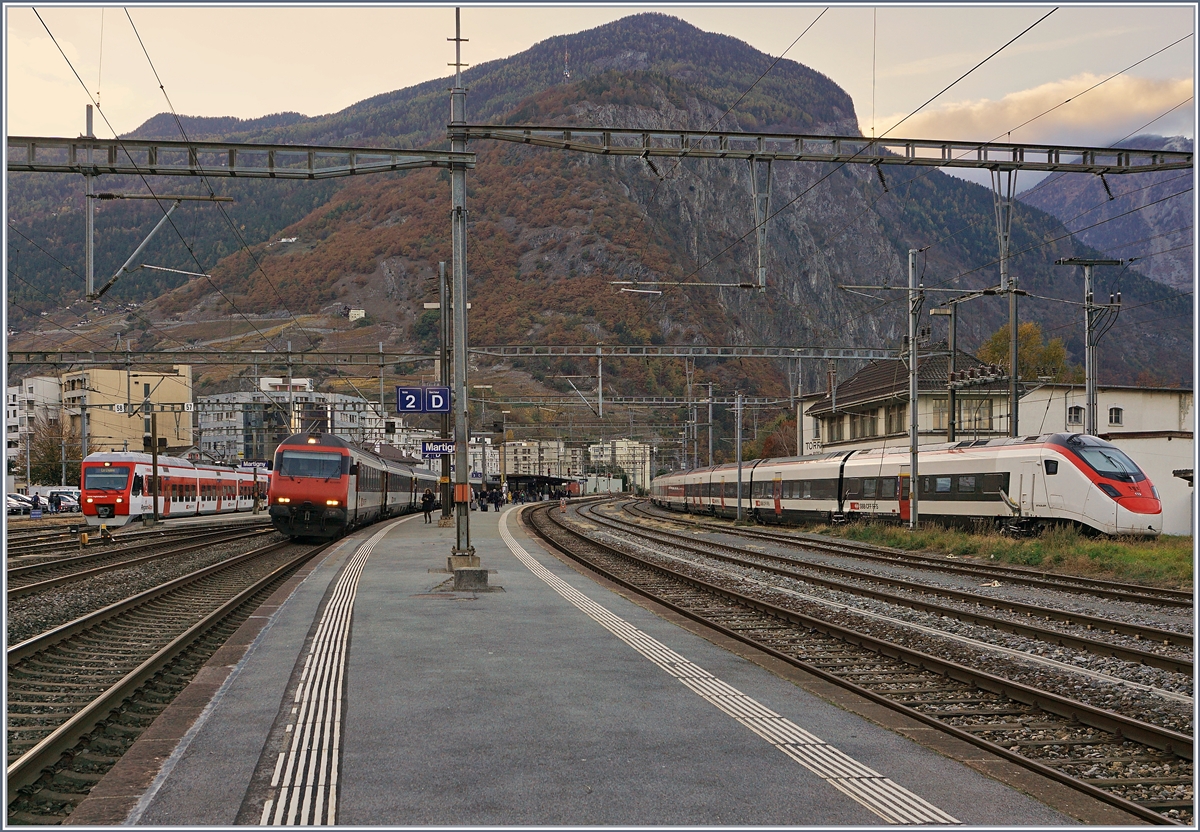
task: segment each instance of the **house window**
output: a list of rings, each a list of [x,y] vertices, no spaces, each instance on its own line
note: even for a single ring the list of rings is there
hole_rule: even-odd
[[[892,434],[901,433],[905,431],[906,406],[902,404],[886,406],[885,416],[886,424],[886,434]]]
[[[1123,425],[1123,409],[1120,407],[1109,407],[1109,425]]]
[[[993,399],[984,399],[959,401],[959,424],[962,430],[989,431],[993,430]]]
[[[931,400],[933,419],[933,430],[943,430],[947,428],[948,408],[948,399],[945,397],[936,397]]]
[[[829,443],[841,441],[845,438],[844,433],[844,418],[840,415],[827,418],[827,430],[826,432]]]
[[[876,411],[873,410],[866,413],[856,413],[850,415],[850,425],[851,439],[855,439],[867,437],[873,437],[877,435],[877,426]]]
[[[1067,417],[1067,425],[1083,425],[1084,409],[1082,406],[1072,406],[1068,408]]]

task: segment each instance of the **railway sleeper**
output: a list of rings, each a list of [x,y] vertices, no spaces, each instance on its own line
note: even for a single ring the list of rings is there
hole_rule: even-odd
[[[1088,778],[1084,777],[1078,778],[1086,782],[1098,786],[1151,785],[1177,785],[1192,786],[1194,777],[1188,776],[1180,776],[1178,777],[1153,777],[1131,778]]]

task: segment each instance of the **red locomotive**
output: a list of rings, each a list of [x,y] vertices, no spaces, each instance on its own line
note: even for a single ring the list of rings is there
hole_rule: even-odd
[[[335,435],[324,433],[302,433],[286,438],[276,450],[268,499],[270,515],[274,528],[292,537],[335,538],[352,529],[386,518],[418,510],[423,492],[427,487],[438,493],[437,476],[424,469],[385,459],[353,446]]]

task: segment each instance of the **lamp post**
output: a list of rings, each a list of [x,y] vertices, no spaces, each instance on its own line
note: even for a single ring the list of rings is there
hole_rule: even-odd
[[[507,500],[506,475],[506,447],[507,443],[506,422],[506,417],[511,411],[505,410],[501,410],[501,422],[500,469],[501,492]]]

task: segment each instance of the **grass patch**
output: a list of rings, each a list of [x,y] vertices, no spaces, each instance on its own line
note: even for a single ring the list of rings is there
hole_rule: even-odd
[[[1191,589],[1194,579],[1193,537],[1164,535],[1154,539],[1089,537],[1068,526],[1054,527],[1033,538],[1011,538],[992,531],[978,534],[931,526],[920,526],[914,531],[894,525],[856,522],[839,526],[819,525],[806,529],[813,533],[905,550],[978,557],[1018,565],[1039,567],[1054,572],[1162,587]]]

